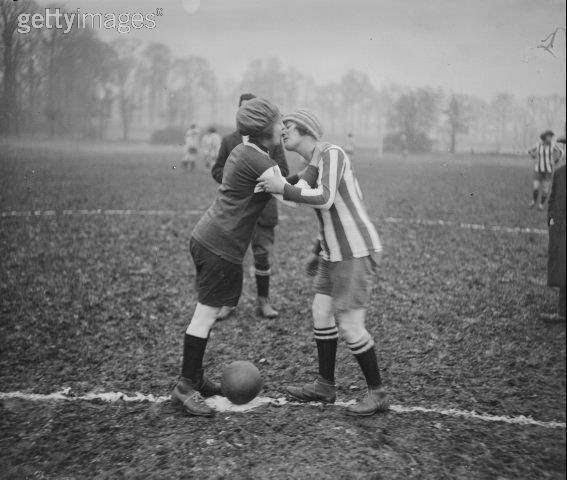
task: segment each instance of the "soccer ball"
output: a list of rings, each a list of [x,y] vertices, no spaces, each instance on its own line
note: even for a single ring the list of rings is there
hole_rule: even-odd
[[[223,368],[221,382],[222,393],[233,403],[239,405],[247,403],[256,397],[262,388],[263,383],[260,372],[255,365],[247,361],[235,361]]]

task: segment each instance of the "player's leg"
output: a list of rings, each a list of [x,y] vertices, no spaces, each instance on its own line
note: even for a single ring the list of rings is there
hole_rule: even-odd
[[[373,338],[365,327],[366,312],[371,296],[375,264],[371,257],[353,259],[335,263],[331,275],[333,279],[333,306],[338,323],[339,330],[357,361],[365,378],[368,389],[368,396],[356,404],[347,408],[349,414],[362,416],[371,415],[379,411],[384,411],[388,409],[388,399],[382,387],[382,381],[380,373]]]
[[[333,403],[336,397],[335,376],[336,353],[337,349],[338,332],[333,314],[332,306],[331,287],[328,272],[328,262],[322,260],[319,264],[317,275],[314,284],[316,294],[313,301],[312,307],[314,334],[317,349],[319,368],[319,377],[312,383],[290,386],[285,390],[296,399],[303,401],[322,401],[328,403]]]
[[[530,203],[530,208],[533,208],[536,204],[538,200],[540,187],[540,182],[539,180],[535,175],[533,181],[532,196],[532,200]]]
[[[273,247],[275,236],[274,227],[257,224],[254,233],[251,243],[251,247],[254,259],[255,275],[257,290],[257,313],[266,318],[277,318],[278,312],[271,306],[269,298],[271,271],[270,259]]]
[[[187,149],[183,155],[181,164],[183,169],[187,169],[189,164],[189,153]]]
[[[196,269],[196,287],[198,294],[198,303],[190,323],[186,330],[184,337],[183,362],[181,376],[173,392],[173,396],[183,404],[188,413],[195,415],[210,416],[215,412],[204,403],[201,395],[206,396],[218,395],[221,391],[219,385],[208,380],[203,370],[203,359],[206,349],[210,332],[214,325],[219,310],[222,305],[235,305],[238,301],[242,287],[242,267],[223,260],[191,239],[191,253]]]
[[[334,403],[336,396],[335,375],[336,353],[337,349],[338,333],[332,311],[332,297],[318,293],[315,296],[312,307],[314,332],[314,336],[317,347],[317,351],[319,368],[319,376],[314,382],[303,384],[287,386],[286,390],[291,396],[298,400],[307,402],[312,401],[320,401],[326,403]]]
[[[550,192],[551,186],[552,181],[551,183],[552,178],[551,175],[547,175],[540,181],[541,187],[541,195],[540,199],[539,208],[541,210],[543,210],[545,203]]]
[[[382,381],[378,365],[374,342],[372,337],[365,327],[365,323],[366,309],[357,309],[337,314],[340,333],[345,339],[350,349],[357,361],[361,369],[367,383],[368,393],[367,397],[358,403],[352,406],[347,408],[347,412],[351,414],[364,416],[373,414],[379,411],[384,411],[388,409],[388,402],[387,397],[382,387]]]

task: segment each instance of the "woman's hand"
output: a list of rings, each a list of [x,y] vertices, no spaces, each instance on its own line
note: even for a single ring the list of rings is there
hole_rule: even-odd
[[[311,254],[306,263],[306,272],[308,276],[315,276],[317,273],[318,268],[319,264],[319,255],[313,254]]]
[[[283,194],[284,190],[285,182],[284,178],[278,175],[275,175],[259,182],[258,185],[261,191],[274,194]]]

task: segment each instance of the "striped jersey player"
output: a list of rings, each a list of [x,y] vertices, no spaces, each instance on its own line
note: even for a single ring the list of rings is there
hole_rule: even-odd
[[[554,134],[551,130],[547,130],[540,135],[540,141],[528,152],[534,160],[533,191],[533,198],[530,204],[530,208],[536,205],[539,196],[539,200],[538,209],[543,210],[545,202],[549,194],[554,168],[560,160],[563,154],[562,150],[553,140]]]
[[[283,199],[315,208],[319,223],[318,245],[308,263],[308,271],[316,272],[315,285],[316,294],[312,304],[314,335],[318,351],[319,375],[315,382],[287,387],[288,394],[301,401],[319,401],[333,403],[336,397],[335,368],[338,336],[339,330],[358,362],[368,384],[368,394],[365,399],[347,408],[347,414],[364,416],[388,409],[388,400],[383,388],[372,337],[365,327],[366,310],[369,304],[376,265],[375,258],[382,248],[378,234],[367,213],[360,189],[347,154],[339,146],[321,142],[322,128],[316,116],[308,110],[299,110],[283,117],[285,128],[282,135],[286,149],[297,152],[308,165],[300,181],[293,185],[291,179],[287,182],[280,177],[274,176],[259,183],[259,188],[274,194],[283,194]]]
[[[349,158],[340,147],[327,143],[320,143],[316,146],[320,152],[320,158],[315,160],[318,170],[317,187],[312,189],[295,186],[288,184],[284,186],[284,199],[308,205],[315,209],[319,223],[319,236],[320,254],[325,261],[335,262],[348,259],[365,257],[373,253],[381,252],[382,248],[379,237],[374,226],[370,220],[363,202],[362,194],[357,180],[354,175]]]

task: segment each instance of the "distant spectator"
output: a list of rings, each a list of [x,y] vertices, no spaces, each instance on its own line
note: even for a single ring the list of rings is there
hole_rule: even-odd
[[[549,242],[548,255],[548,287],[559,287],[559,300],[557,313],[550,315],[543,315],[549,319],[565,320],[566,312],[566,167],[564,163],[554,172],[548,207]],[[566,139],[562,139],[564,144]]]
[[[194,169],[198,158],[199,152],[199,142],[200,132],[196,124],[192,124],[188,130],[185,135],[185,144],[184,149],[185,149],[183,158],[182,163],[183,168],[187,169],[189,167],[192,172]]]
[[[344,150],[350,158],[354,157],[355,151],[355,146],[354,135],[353,133],[349,133],[347,137],[347,139]]]
[[[206,168],[208,170],[216,159],[221,145],[221,136],[217,132],[215,127],[211,126],[208,131],[203,137],[201,141],[201,147]]]
[[[554,169],[556,165],[560,160],[563,154],[561,149],[553,140],[554,134],[551,130],[547,130],[540,135],[540,142],[528,152],[535,161],[534,166],[533,189],[533,198],[530,204],[530,208],[533,208],[539,200],[538,209],[543,210],[545,202],[548,196]]]

